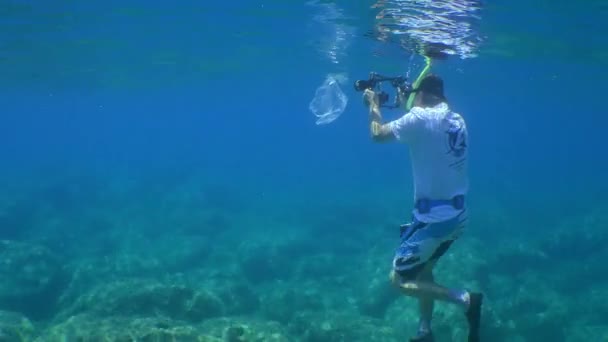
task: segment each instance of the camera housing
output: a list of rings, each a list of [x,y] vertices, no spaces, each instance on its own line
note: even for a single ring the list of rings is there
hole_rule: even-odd
[[[402,76],[392,77],[388,77],[380,75],[374,72],[371,72],[369,78],[366,80],[356,80],[354,83],[355,90],[359,92],[364,91],[367,89],[378,92],[379,105],[383,107],[394,108],[398,108],[401,104],[400,98],[405,98],[414,91],[411,84],[407,82],[406,78]],[[389,94],[381,90],[380,85],[384,82],[389,82],[396,91],[397,93],[395,97],[394,104],[391,106],[385,106],[389,99]]]

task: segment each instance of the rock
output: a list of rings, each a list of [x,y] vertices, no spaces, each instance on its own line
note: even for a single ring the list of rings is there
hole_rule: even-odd
[[[101,318],[86,314],[71,317],[65,321],[49,328],[38,337],[34,342],[59,341],[113,342],[142,341],[151,341],[210,342],[221,342],[221,340],[204,334],[200,328],[161,317],[147,318],[112,317],[106,318]]]
[[[488,297],[494,299],[493,303],[487,301],[487,307],[496,307],[496,315],[508,320],[513,320],[514,331],[518,332],[523,336],[534,336],[547,341],[564,341],[563,328],[569,325],[573,316],[579,316],[575,314],[576,306],[569,299],[554,289],[551,283],[546,282],[544,276],[535,272],[520,272],[517,278],[510,277],[506,275],[492,277],[491,287],[493,294]]]
[[[225,313],[232,315],[240,315],[253,313],[259,308],[260,304],[258,296],[250,286],[242,282],[235,282],[231,283],[224,283],[222,287],[217,287],[214,291],[221,299],[225,306]]]
[[[396,287],[390,283],[387,276],[383,278],[375,278],[370,280],[370,284],[364,295],[360,297],[358,304],[359,309],[362,314],[377,318],[383,318],[387,310],[392,303],[400,297],[400,293]]]
[[[242,325],[235,325],[237,326],[233,326],[227,327],[224,331],[223,336],[223,340],[227,342],[242,342],[246,341],[248,332],[248,328]]]
[[[13,311],[20,312],[33,319],[40,319],[49,318],[54,312],[56,303],[67,282],[67,277],[62,268],[61,260],[47,248],[38,245],[4,240],[0,242],[0,280],[0,307]]]
[[[314,291],[309,289],[296,289],[288,287],[282,287],[267,291],[261,300],[261,308],[264,317],[281,323],[286,325],[293,318],[296,313],[307,311],[320,311],[324,310],[324,304],[320,295]]]
[[[18,313],[2,311],[0,311],[0,342],[21,342],[30,341],[34,334],[35,330],[33,325],[27,318]]]
[[[280,254],[275,245],[263,244],[257,244],[253,245],[245,245],[239,253],[241,256],[239,260],[242,272],[249,281],[255,284],[280,279],[284,280],[289,278],[293,272],[294,268],[293,261],[286,257]]]
[[[40,209],[36,204],[26,200],[22,200],[8,204],[3,202],[0,211],[0,239],[20,239],[31,231],[36,222],[36,215]]]
[[[95,314],[103,317],[127,315],[142,315],[159,314],[192,322],[197,322],[207,318],[222,315],[225,310],[224,304],[221,299],[214,294],[202,289],[193,289],[182,284],[160,283],[152,281],[138,280],[122,280],[99,286],[79,297],[71,307],[62,313],[62,317],[83,313]]]
[[[573,342],[603,341],[608,341],[608,324],[603,325],[577,325],[573,327],[566,330],[565,334],[564,341]]]
[[[246,242],[238,250],[240,268],[246,279],[254,284],[266,283],[278,280],[290,280],[299,274],[304,274],[311,277],[324,276],[333,276],[336,272],[335,266],[336,258],[333,253],[321,253],[318,243],[308,237],[298,237],[300,238],[274,236],[273,240],[268,241]]]
[[[276,322],[241,318],[216,318],[205,321],[202,325],[201,328],[211,336],[220,338],[225,342],[280,342],[295,341],[288,334],[281,325]]]
[[[185,317],[192,321],[200,321],[204,319],[221,315],[226,309],[223,301],[215,295],[207,291],[198,290],[187,303],[185,307]]]
[[[383,320],[359,316],[346,313],[336,312],[326,312],[325,314],[311,313],[298,313],[290,325],[290,333],[295,336],[299,336],[303,342],[354,342],[358,341],[363,342],[391,342],[400,340],[405,338],[405,336],[399,336],[392,327],[385,325]]]
[[[114,252],[104,256],[98,256],[86,254],[73,260],[66,268],[70,270],[72,276],[61,298],[61,306],[69,306],[84,292],[101,283],[108,284],[128,278],[157,278],[160,274],[170,276],[186,273],[190,274],[194,270],[201,267],[209,252],[205,241],[198,237],[186,237],[178,235],[174,236],[163,236],[146,242],[140,237],[134,238],[130,243],[133,250],[127,251]]]
[[[317,279],[331,277],[336,277],[337,274],[344,271],[345,267],[341,267],[336,265],[343,265],[347,264],[349,258],[342,257],[333,253],[321,253],[317,254],[314,254],[302,259],[299,264],[298,271],[298,276]]]

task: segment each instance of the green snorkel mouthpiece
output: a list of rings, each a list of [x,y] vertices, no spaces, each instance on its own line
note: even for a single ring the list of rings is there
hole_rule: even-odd
[[[414,90],[418,89],[419,85],[421,81],[429,72],[431,68],[432,62],[432,61],[431,57],[427,56],[425,56],[425,60],[426,64],[424,68],[421,72],[418,77],[413,84],[413,88]],[[415,91],[414,91],[409,94],[409,95],[405,108],[406,111],[410,111],[413,105],[413,103],[415,96]]]

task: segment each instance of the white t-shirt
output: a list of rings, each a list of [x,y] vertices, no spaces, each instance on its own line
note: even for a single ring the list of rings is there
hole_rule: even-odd
[[[409,146],[413,172],[415,191],[415,199],[448,200],[457,195],[465,195],[468,190],[467,161],[467,131],[464,119],[458,114],[451,111],[446,103],[441,103],[431,108],[414,107],[402,117],[388,124],[396,138]],[[442,205],[433,208],[429,213],[422,214],[414,209],[414,214],[419,221],[426,222],[437,222],[450,219],[461,213],[450,205]]]

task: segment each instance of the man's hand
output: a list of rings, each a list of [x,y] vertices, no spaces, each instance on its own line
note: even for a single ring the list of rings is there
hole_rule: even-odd
[[[378,97],[373,90],[367,89],[366,89],[363,94],[364,103],[366,107],[370,107],[371,106],[370,110],[378,106]]]
[[[380,109],[378,95],[373,91],[369,89],[366,89],[363,94],[363,98],[365,105],[369,107],[370,133],[373,140],[377,142],[381,142],[390,140],[394,137],[388,126],[382,123],[382,117]]]

